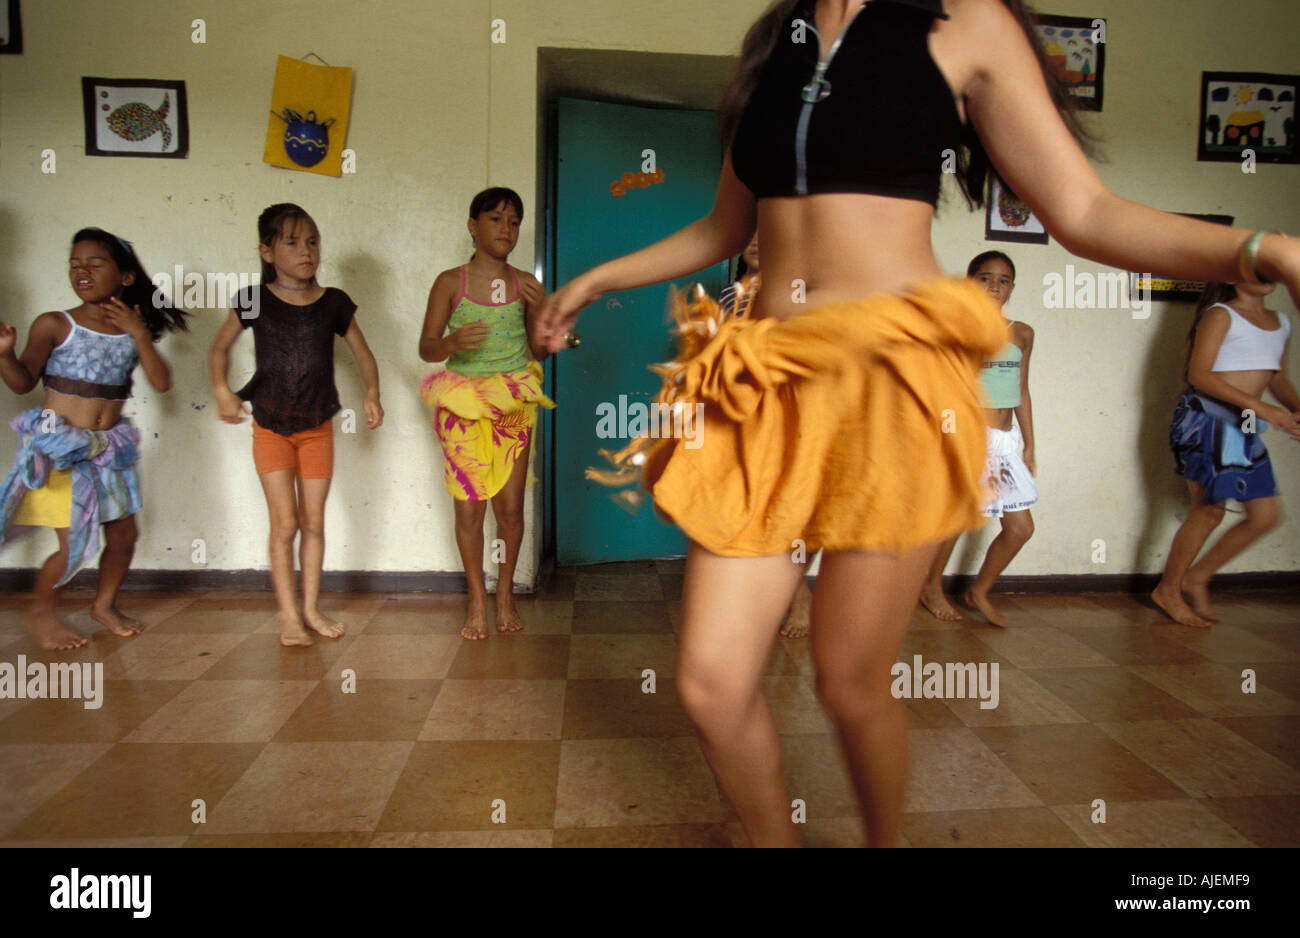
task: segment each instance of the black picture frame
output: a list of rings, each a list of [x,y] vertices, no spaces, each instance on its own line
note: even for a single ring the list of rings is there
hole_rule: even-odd
[[[1043,14],[1035,16],[1033,20],[1036,34],[1042,43],[1050,66],[1054,68],[1065,83],[1067,92],[1080,110],[1102,111],[1103,107],[1106,41],[1108,37],[1106,19],[1102,17],[1074,17]],[[1057,37],[1064,30],[1067,43],[1081,41],[1080,48],[1071,51],[1068,45],[1055,55],[1050,50],[1049,40]],[[1084,78],[1073,79],[1069,58],[1076,55],[1082,57]],[[1102,31],[1101,42],[1092,42],[1092,36],[1099,27]],[[1081,40],[1073,33],[1084,33],[1087,37]],[[1058,61],[1057,55],[1065,56],[1065,62]],[[1047,35],[1049,29],[1055,35]]]
[[[188,114],[185,82],[180,80],[122,79],[82,77],[86,156],[186,159],[189,145]],[[121,112],[132,107],[140,108],[134,114],[124,113],[120,120],[129,125],[132,132],[144,134],[135,138],[128,138],[105,125]],[[163,100],[155,107],[159,91]],[[167,114],[159,116],[165,106]],[[138,96],[130,92],[141,91]]]
[[[1242,163],[1245,149],[1254,150],[1254,162],[1300,164],[1300,135],[1297,131],[1297,98],[1300,94],[1300,75],[1285,75],[1254,72],[1202,72],[1197,155],[1197,161]],[[1246,89],[1252,89],[1253,100],[1241,101],[1238,96]],[[1249,121],[1251,115],[1259,115],[1260,121]],[[1235,140],[1229,144],[1228,137],[1235,131]],[[1259,135],[1257,142],[1251,138],[1256,129]],[[1281,143],[1269,144],[1281,138]]]
[[[23,50],[20,8],[20,0],[5,0],[0,7],[7,15],[7,35],[0,37],[0,54],[21,54]]]
[[[1194,301],[1199,298],[1205,286],[1205,282],[1174,279],[1152,274],[1130,272],[1130,296],[1162,301]],[[1211,214],[1178,213],[1186,217],[1229,226],[1234,223],[1234,216],[1229,215]]]
[[[1045,245],[1049,243],[1049,236],[1041,222],[1037,217],[995,173],[990,173],[985,211],[985,240]],[[1021,226],[1012,226],[1003,221],[1004,193],[1014,206],[1014,215],[1021,211],[1028,214]]]

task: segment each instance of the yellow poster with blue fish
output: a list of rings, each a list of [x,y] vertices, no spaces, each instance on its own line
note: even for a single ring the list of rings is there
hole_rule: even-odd
[[[352,84],[352,69],[310,63],[285,56],[279,56],[276,71],[263,160],[273,166],[335,176],[342,175],[342,156],[349,119]]]

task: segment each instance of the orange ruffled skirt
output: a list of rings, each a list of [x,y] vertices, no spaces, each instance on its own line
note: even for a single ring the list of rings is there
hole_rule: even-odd
[[[667,379],[656,400],[664,404],[705,405],[690,448],[680,439],[637,439],[619,453],[604,453],[618,471],[588,470],[589,477],[608,484],[626,483],[639,475],[658,509],[705,549],[725,556],[769,556],[797,549],[874,550],[899,553],[981,526],[987,433],[977,376],[983,360],[1005,344],[1006,321],[988,293],[968,279],[944,279],[926,282],[907,295],[879,295],[858,301],[826,305],[787,319],[721,318],[717,303],[702,292],[673,300],[683,338],[681,359],[656,369]]]
[[[537,405],[553,408],[555,404],[541,391],[542,367],[536,362],[530,362],[526,369],[481,377],[466,376],[446,369],[430,373],[421,383],[421,396],[434,410],[434,427],[444,452],[445,481],[448,492],[459,501],[480,501],[492,498],[504,487],[520,458],[525,458],[535,424]]]

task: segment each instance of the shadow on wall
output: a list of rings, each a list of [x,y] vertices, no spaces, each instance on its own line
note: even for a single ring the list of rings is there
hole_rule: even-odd
[[[1169,446],[1169,426],[1178,397],[1186,386],[1183,376],[1187,334],[1195,309],[1195,303],[1179,302],[1168,304],[1163,314],[1148,321],[1154,324],[1157,333],[1150,341],[1140,390],[1141,424],[1135,448],[1144,489],[1148,494],[1146,515],[1135,544],[1129,568],[1140,573],[1160,572],[1176,527],[1187,516],[1188,500],[1186,484],[1174,471],[1174,458]]]

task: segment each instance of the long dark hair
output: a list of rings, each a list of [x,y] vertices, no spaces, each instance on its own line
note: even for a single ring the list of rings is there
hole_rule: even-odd
[[[259,243],[273,248],[275,241],[284,235],[287,230],[291,232],[298,221],[307,221],[319,240],[320,235],[319,228],[309,214],[301,207],[292,203],[280,203],[267,207],[258,218]],[[268,284],[276,280],[276,270],[274,264],[262,260],[261,265],[261,284]],[[316,282],[314,275],[311,282]]]
[[[477,219],[479,215],[486,211],[494,210],[504,203],[508,203],[515,208],[521,222],[524,217],[523,201],[516,191],[506,187],[493,187],[477,193],[471,201],[468,218]]]
[[[1187,335],[1183,373],[1184,382],[1188,380],[1190,364],[1190,357],[1194,348],[1196,333],[1206,312],[1216,304],[1228,302],[1237,298],[1237,290],[1234,284],[1223,282],[1207,282],[1197,302],[1193,320]]]
[[[1014,263],[1008,255],[998,250],[988,250],[977,255],[968,263],[967,278],[974,278],[982,266],[989,261],[995,259],[1003,261],[1012,270],[1012,278],[1014,283],[1016,273]]]
[[[154,285],[130,243],[100,228],[88,227],[77,231],[72,240],[73,245],[84,242],[98,243],[106,247],[120,272],[134,274],[134,281],[123,289],[122,302],[129,308],[140,307],[142,317],[154,340],[158,340],[165,331],[189,331],[185,319],[188,313],[176,308],[168,297]]]
[[[721,135],[726,147],[730,147],[746,106],[758,83],[762,71],[784,33],[786,24],[802,0],[776,0],[750,28],[744,39],[738,64],[720,102],[718,112]],[[1034,12],[1020,0],[1001,0],[1019,23],[1033,49],[1052,100],[1073,137],[1087,155],[1095,155],[1097,137],[1082,125],[1076,109],[1061,80],[1049,66],[1044,49],[1032,30]],[[963,128],[957,152],[957,179],[968,206],[974,208],[983,206],[992,165],[971,123],[967,123]]]

